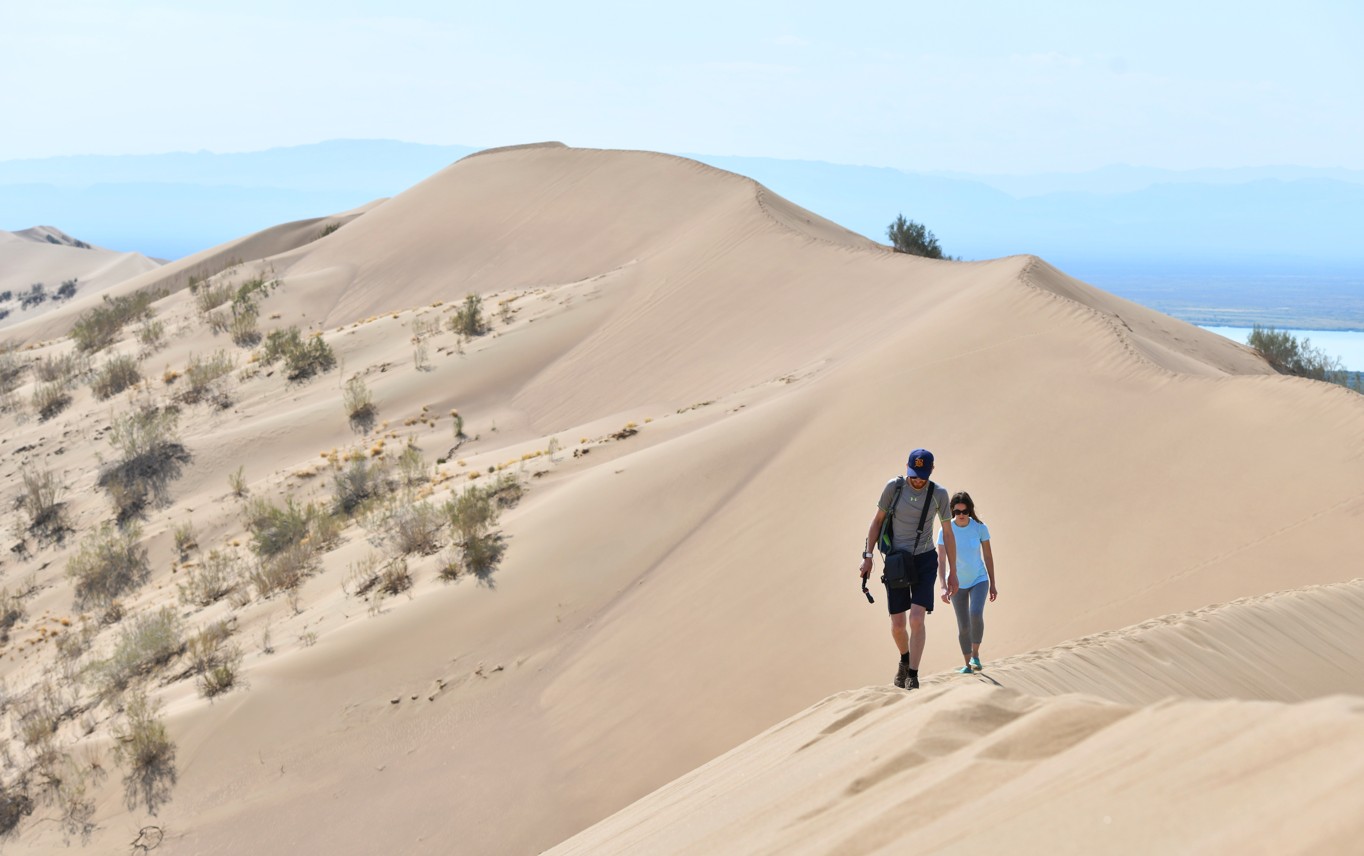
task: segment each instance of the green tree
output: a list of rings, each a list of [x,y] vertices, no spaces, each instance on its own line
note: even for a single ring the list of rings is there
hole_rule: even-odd
[[[914,221],[907,221],[901,213],[887,228],[887,236],[896,252],[904,253],[937,259],[946,258],[935,235],[923,225]]]

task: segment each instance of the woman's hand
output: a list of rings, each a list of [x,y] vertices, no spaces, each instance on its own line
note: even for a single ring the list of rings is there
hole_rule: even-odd
[[[995,602],[997,595],[997,590],[995,585],[992,582],[989,588],[989,602]]]

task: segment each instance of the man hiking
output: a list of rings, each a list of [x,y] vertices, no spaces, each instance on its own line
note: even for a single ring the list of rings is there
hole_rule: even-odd
[[[934,517],[939,521],[948,565],[945,588],[949,598],[957,589],[955,537],[951,531],[948,490],[929,481],[934,465],[934,456],[928,450],[915,449],[908,459],[906,478],[892,478],[882,490],[875,515],[870,526],[859,572],[865,582],[872,569],[872,547],[882,541],[883,527],[890,522],[889,543],[880,543],[887,564],[886,593],[892,636],[901,657],[894,682],[900,688],[915,689],[919,688],[918,671],[926,640],[925,616],[933,611],[938,573],[938,557],[932,530]]]

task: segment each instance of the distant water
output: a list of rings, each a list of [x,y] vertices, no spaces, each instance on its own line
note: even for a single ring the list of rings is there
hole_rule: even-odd
[[[1349,331],[1301,330],[1287,330],[1300,341],[1308,339],[1312,347],[1323,351],[1329,355],[1340,359],[1346,369],[1352,371],[1364,371],[1364,332]],[[1247,341],[1252,328],[1215,326],[1205,326],[1202,328],[1243,344]]]

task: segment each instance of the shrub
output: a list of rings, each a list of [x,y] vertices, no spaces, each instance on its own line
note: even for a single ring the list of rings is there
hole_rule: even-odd
[[[145,353],[153,352],[165,344],[164,333],[164,325],[160,320],[148,319],[138,327],[136,335],[138,341],[142,346]]]
[[[155,814],[160,805],[169,797],[169,790],[177,778],[174,766],[176,750],[163,723],[158,716],[160,705],[149,700],[145,692],[139,689],[132,692],[124,709],[125,721],[114,728],[114,752],[117,760],[126,770],[124,781],[126,804],[135,806],[139,796],[150,813]]]
[[[944,259],[943,251],[935,236],[923,225],[913,221],[907,221],[901,213],[887,228],[887,236],[896,252],[937,259]]]
[[[22,374],[28,368],[28,364],[24,362],[17,356],[15,347],[11,343],[0,344],[0,393],[6,394],[11,393],[18,388]]]
[[[427,480],[424,457],[419,447],[409,441],[398,459],[398,468],[401,481],[404,487],[410,488]]]
[[[339,229],[342,224],[338,223],[328,223],[323,229],[319,236],[319,239],[326,237]]]
[[[230,284],[223,282],[215,284],[199,284],[197,288],[192,288],[197,309],[201,315],[206,315],[215,309],[231,300],[234,292]]]
[[[381,496],[390,489],[386,465],[381,461],[359,457],[351,460],[335,474],[333,488],[334,509],[336,513],[349,516],[354,514],[358,508],[368,500]]]
[[[491,491],[471,485],[458,496],[446,502],[443,509],[450,523],[455,540],[455,551],[442,577],[452,578],[460,573],[472,573],[484,580],[495,567],[503,552],[503,543],[500,533],[493,530],[499,515],[499,509]]]
[[[153,302],[163,296],[165,292],[145,290],[131,294],[111,298],[105,294],[100,305],[82,313],[74,325],[70,335],[81,352],[89,353],[101,350],[114,342],[126,324],[136,320],[150,319],[152,315],[150,307]]]
[[[103,468],[97,483],[108,491],[114,502],[120,524],[139,514],[149,501],[165,501],[169,481],[179,476],[182,465],[191,458],[178,439],[178,410],[143,405],[114,418],[109,435],[110,442],[120,453],[120,460]]]
[[[97,399],[105,400],[140,382],[142,377],[138,363],[133,357],[126,355],[119,355],[110,358],[96,374],[91,383],[91,387]]]
[[[47,300],[48,295],[46,293],[44,284],[40,282],[32,284],[27,292],[21,293],[20,299],[21,309],[26,310],[34,306],[39,305]]]
[[[268,598],[280,591],[293,592],[316,567],[316,555],[310,544],[297,543],[288,546],[276,553],[261,557],[250,573],[249,578],[259,597]]]
[[[66,488],[60,477],[49,470],[40,471],[26,466],[20,471],[24,489],[16,503],[29,519],[28,532],[36,536],[40,542],[61,542],[70,528],[66,523],[64,512],[66,504],[61,500]]]
[[[1338,359],[1331,357],[1324,351],[1311,346],[1310,339],[1299,340],[1289,332],[1255,324],[1247,339],[1247,344],[1256,351],[1279,373],[1345,384],[1348,375]]]
[[[482,335],[488,331],[487,324],[482,314],[482,299],[478,294],[470,293],[466,297],[462,305],[451,318],[450,329],[465,338],[471,338]]]
[[[77,353],[66,353],[59,356],[49,355],[35,364],[35,372],[39,381],[69,385],[77,374],[81,373],[85,367],[85,362],[79,359]]]
[[[182,621],[173,607],[167,606],[142,616],[123,628],[109,657],[91,666],[99,695],[106,699],[111,699],[122,693],[134,680],[148,675],[170,662],[185,649]]]
[[[173,525],[173,535],[176,549],[181,561],[188,559],[189,553],[198,547],[197,536],[192,520],[188,520],[183,523]]]
[[[242,304],[233,303],[231,318],[228,324],[227,329],[236,345],[243,347],[250,347],[259,343],[262,338],[257,324],[259,313],[254,303],[247,302]]]
[[[71,398],[62,384],[58,383],[51,383],[38,385],[31,399],[31,404],[40,417],[40,421],[46,421],[57,415],[70,404]]]
[[[189,671],[196,676],[196,685],[203,697],[212,698],[230,689],[237,684],[237,675],[244,655],[239,647],[233,644],[226,644],[231,634],[231,626],[226,619],[209,625],[188,640],[187,649],[190,664]]]
[[[60,300],[68,300],[74,297],[78,287],[78,278],[73,278],[68,280],[63,281],[55,295],[55,299]]]
[[[336,363],[333,351],[320,335],[315,335],[308,338],[301,348],[294,349],[285,354],[286,376],[289,380],[302,380],[332,369]]]
[[[181,394],[186,402],[196,403],[206,398],[211,398],[220,402],[226,398],[226,391],[216,385],[217,381],[229,374],[234,369],[234,361],[226,351],[220,349],[208,358],[200,358],[191,354],[184,373],[189,387]]]
[[[429,502],[421,502],[416,504],[402,503],[396,510],[389,524],[389,530],[392,534],[394,545],[399,553],[429,555],[438,549],[438,535],[444,522],[441,512]]]
[[[17,593],[11,593],[8,587],[0,588],[0,645],[9,643],[10,632],[16,623],[22,620],[26,613],[22,597]]]
[[[182,581],[176,585],[182,602],[204,608],[232,593],[243,577],[240,558],[234,553],[212,550],[203,560],[199,567],[186,569]]]
[[[104,608],[112,605],[118,596],[144,583],[150,572],[146,550],[138,543],[139,531],[134,527],[121,532],[107,523],[81,543],[78,553],[67,562],[66,575],[74,581],[76,607],[81,610],[89,606]]]
[[[247,503],[244,513],[246,526],[251,535],[253,550],[260,557],[271,557],[301,542],[309,533],[310,519],[316,512],[314,506],[301,507],[290,496],[283,506],[276,506],[266,498],[256,498]]]
[[[343,405],[352,428],[363,433],[371,429],[377,416],[377,411],[369,388],[361,377],[357,376],[348,380],[343,390]]]
[[[0,837],[8,836],[16,829],[24,817],[31,815],[34,807],[33,802],[22,781],[0,786]]]

